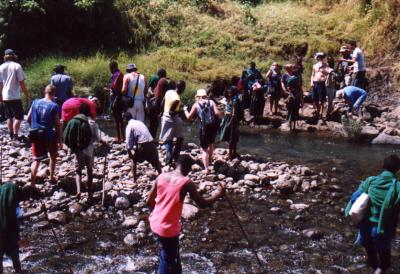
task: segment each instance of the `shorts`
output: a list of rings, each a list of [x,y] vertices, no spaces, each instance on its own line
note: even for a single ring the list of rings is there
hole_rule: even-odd
[[[163,116],[161,120],[161,124],[160,141],[164,142],[164,143],[168,141],[173,141],[174,138],[184,138],[183,133],[184,129],[183,126],[183,122],[179,115],[174,115],[176,116],[170,117]]]
[[[8,101],[4,101],[4,105],[5,117],[8,119],[10,119],[23,120],[24,116],[24,112],[21,100],[12,100]]]
[[[86,166],[89,169],[93,169],[94,163],[94,156],[90,156],[85,153],[81,151],[77,151],[76,153],[75,151],[76,161],[76,169],[79,171],[83,170]]]
[[[327,91],[325,82],[314,82],[313,93],[313,102],[318,102],[322,103],[326,102]]]
[[[199,135],[200,143],[200,147],[203,149],[205,149],[209,147],[209,145],[214,144],[218,129],[218,124],[216,123],[213,125],[205,126],[204,128],[200,128]]]
[[[34,160],[42,160],[47,158],[47,153],[49,153],[51,158],[53,159],[57,158],[58,154],[57,140],[55,139],[53,140],[44,140],[37,142],[32,142],[32,146],[31,147]]]

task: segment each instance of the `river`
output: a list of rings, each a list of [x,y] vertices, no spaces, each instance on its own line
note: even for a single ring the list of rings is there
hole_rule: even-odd
[[[252,154],[264,159],[306,165],[315,170],[331,174],[338,178],[342,191],[336,196],[330,195],[329,183],[318,192],[298,193],[286,196],[272,195],[266,202],[240,196],[230,196],[247,234],[262,261],[262,268],[258,265],[230,210],[226,200],[221,200],[211,209],[201,210],[198,218],[189,222],[184,220],[181,243],[181,253],[184,273],[362,273],[364,251],[360,248],[353,245],[356,230],[343,218],[342,209],[361,178],[378,173],[384,157],[392,153],[400,153],[400,147],[366,145],[309,134],[291,134],[255,132],[246,129],[241,136],[238,152]],[[30,242],[30,246],[22,250],[23,266],[32,273],[68,273],[69,266],[77,273],[154,273],[157,262],[157,244],[151,237],[136,248],[124,246],[123,239],[129,231],[120,226],[122,213],[110,208],[98,214],[87,214],[76,219],[64,226],[56,226],[55,230],[65,248],[66,256],[62,256],[49,229],[44,230],[36,229],[33,223],[26,222],[24,232]],[[392,273],[397,273],[400,268],[400,239],[394,241]],[[287,209],[291,201],[313,204],[308,211],[297,213]],[[187,142],[197,143],[197,129],[195,125],[187,125]],[[317,229],[322,236],[315,239],[303,237],[301,231],[308,228]],[[108,120],[101,122],[104,131],[112,133]],[[280,215],[269,210],[273,207],[279,207],[284,210]],[[10,265],[10,260],[5,260],[6,265]],[[129,209],[128,213],[133,213],[135,209]]]

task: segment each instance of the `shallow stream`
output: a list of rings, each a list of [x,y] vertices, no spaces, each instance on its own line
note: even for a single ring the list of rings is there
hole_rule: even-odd
[[[183,223],[181,246],[181,254],[184,273],[367,273],[364,267],[363,249],[353,246],[355,231],[343,217],[342,209],[361,178],[378,172],[383,158],[392,153],[400,153],[400,147],[364,145],[310,134],[292,134],[251,132],[246,129],[241,136],[238,152],[256,155],[260,158],[306,165],[315,170],[333,175],[338,178],[341,189],[332,197],[329,184],[323,185],[318,192],[298,193],[286,196],[272,195],[267,202],[240,196],[230,196],[243,226],[263,263],[262,268],[258,265],[230,209],[226,200],[221,200],[211,209],[203,209],[194,221]],[[44,230],[36,229],[33,223],[27,221],[23,233],[30,242],[30,246],[22,250],[23,266],[32,273],[68,273],[70,267],[77,273],[154,273],[157,263],[157,246],[155,241],[149,238],[137,248],[128,247],[123,243],[123,239],[129,231],[121,227],[121,213],[111,208],[91,216],[75,218],[72,222],[64,226],[56,226],[55,230],[65,248],[66,257],[62,256],[49,229]],[[394,241],[392,273],[400,273],[400,239]],[[289,199],[296,203],[310,204],[310,208],[301,214],[289,210]],[[187,142],[197,143],[197,127],[187,126]],[[311,228],[318,230],[320,236],[315,239],[304,237],[300,231]],[[105,121],[101,124],[104,131],[111,133],[109,122]],[[280,215],[271,211],[272,206],[282,208]],[[6,265],[10,265],[10,261],[6,260]]]

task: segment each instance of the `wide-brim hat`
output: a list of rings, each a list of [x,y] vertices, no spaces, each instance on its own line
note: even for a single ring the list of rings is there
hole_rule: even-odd
[[[138,67],[134,64],[128,64],[126,69],[127,71],[132,70],[138,69],[136,68]]]
[[[346,46],[342,46],[339,51],[341,53],[348,52],[349,50],[350,49]]]
[[[325,54],[322,52],[317,52],[315,55],[315,59],[321,58],[319,57],[325,58]]]
[[[196,96],[195,95],[196,99],[198,97],[207,97],[207,93],[205,89],[199,89],[198,91],[197,89]]]

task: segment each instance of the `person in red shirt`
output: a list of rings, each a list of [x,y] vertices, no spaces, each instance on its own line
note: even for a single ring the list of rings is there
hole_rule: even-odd
[[[76,97],[66,100],[62,106],[61,113],[61,117],[64,124],[64,125],[70,121],[75,115],[79,114],[79,107],[84,103],[88,104],[90,108],[91,116],[94,120],[96,116],[96,110],[99,105],[99,103],[98,98],[90,96],[89,98],[82,98]]]

